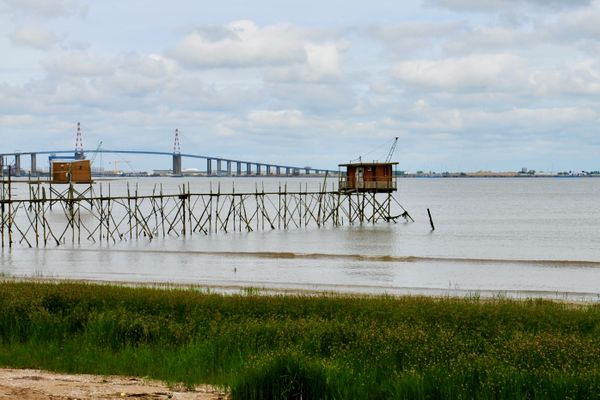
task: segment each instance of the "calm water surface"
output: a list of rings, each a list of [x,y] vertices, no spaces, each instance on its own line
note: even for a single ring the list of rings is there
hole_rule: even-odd
[[[135,282],[171,282],[231,288],[254,287],[276,289],[324,290],[346,292],[403,294],[502,295],[525,297],[554,297],[600,301],[600,179],[589,178],[567,179],[548,178],[528,179],[449,179],[401,179],[396,197],[415,219],[416,223],[405,223],[266,231],[262,232],[197,235],[192,237],[129,241],[112,245],[86,244],[76,248],[69,245],[58,248],[32,249],[19,247],[0,253],[0,272],[10,275]],[[287,183],[289,189],[303,188],[316,189],[322,184],[322,179],[214,179],[163,179],[164,192],[177,192],[177,185],[189,182],[193,191],[202,192],[220,183],[223,192],[235,184],[236,191],[253,190],[256,186],[270,190]],[[140,193],[149,193],[158,181],[150,178],[130,181],[130,185],[138,184]],[[112,193],[126,190],[125,180],[111,182]],[[426,208],[431,209],[437,230],[431,233]]]

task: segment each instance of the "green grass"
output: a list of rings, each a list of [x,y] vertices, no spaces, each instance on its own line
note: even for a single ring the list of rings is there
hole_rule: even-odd
[[[6,282],[0,284],[0,366],[38,368],[76,373],[116,374],[144,376],[190,386],[207,383],[229,388],[234,399],[305,398],[306,399],[461,399],[482,398],[505,399],[600,399],[600,305],[581,306],[538,300],[525,301],[406,297],[259,296],[250,291],[245,295],[223,295],[180,289],[131,288],[91,284]]]

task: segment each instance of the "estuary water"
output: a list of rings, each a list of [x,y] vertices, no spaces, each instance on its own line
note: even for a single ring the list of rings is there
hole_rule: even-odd
[[[395,196],[414,218],[415,222],[382,223],[350,226],[210,234],[181,238],[142,239],[107,245],[90,243],[33,249],[18,246],[0,253],[0,273],[10,276],[107,281],[193,284],[234,291],[249,287],[279,290],[307,290],[383,294],[465,295],[562,298],[570,300],[600,301],[600,178],[407,178],[398,180],[399,189]],[[127,183],[139,186],[139,193],[149,193],[159,181],[165,192],[176,193],[178,185],[189,183],[192,192],[205,192],[219,184],[224,192],[234,184],[236,191],[260,189],[276,190],[280,185],[316,189],[323,184],[322,178],[172,178],[164,179],[145,178],[136,180],[112,181],[112,192],[124,191]],[[431,210],[436,230],[431,230],[426,208]]]

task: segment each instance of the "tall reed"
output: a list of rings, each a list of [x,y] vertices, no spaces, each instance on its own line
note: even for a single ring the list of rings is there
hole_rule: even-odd
[[[0,284],[0,365],[16,367],[43,368],[57,371],[145,376],[190,386],[207,383],[229,388],[234,399],[291,398],[368,399],[561,398],[600,398],[600,305],[572,305],[540,300],[466,299],[414,297],[259,296],[253,292],[237,295],[205,294],[194,290],[134,288],[93,284],[4,282]]]

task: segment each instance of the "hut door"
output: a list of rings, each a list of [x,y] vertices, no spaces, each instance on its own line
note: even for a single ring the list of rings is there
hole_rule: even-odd
[[[356,188],[364,188],[364,170],[362,167],[358,167],[356,171]]]

